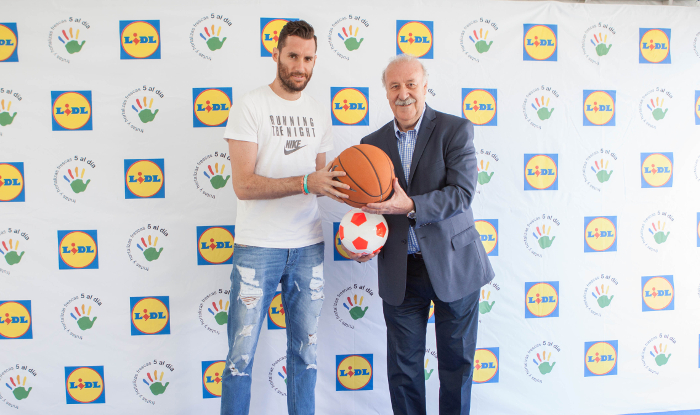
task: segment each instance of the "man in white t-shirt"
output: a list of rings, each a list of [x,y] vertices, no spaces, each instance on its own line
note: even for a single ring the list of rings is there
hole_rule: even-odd
[[[336,200],[348,197],[335,189],[350,187],[332,179],[346,173],[330,172],[330,163],[326,166],[326,152],[333,149],[330,112],[316,101],[302,92],[311,77],[316,58],[316,39],[313,28],[303,20],[286,24],[280,32],[277,48],[273,49],[273,59],[277,64],[277,76],[272,83],[248,92],[231,109],[224,137],[228,141],[231,159],[233,187],[238,199],[228,324],[229,351],[222,379],[221,414],[249,414],[252,369],[259,333],[278,285],[282,285],[282,303],[287,335],[287,393],[288,411],[290,415],[314,414],[315,402],[317,325],[324,296],[323,262],[324,246],[316,195],[328,196]]]

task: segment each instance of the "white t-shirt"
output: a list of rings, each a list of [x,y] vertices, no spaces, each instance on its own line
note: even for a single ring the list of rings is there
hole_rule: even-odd
[[[300,98],[294,101],[285,100],[274,93],[270,87],[266,85],[247,93],[232,106],[224,135],[225,140],[230,139],[258,143],[255,174],[269,178],[282,178],[313,173],[316,169],[316,157],[318,153],[324,153],[333,149],[330,111],[322,107],[317,101],[303,93]],[[299,194],[282,198],[267,200],[238,200],[235,234],[235,240],[237,244],[274,248],[300,248],[324,241],[316,196]],[[301,179],[299,186],[301,192]]]

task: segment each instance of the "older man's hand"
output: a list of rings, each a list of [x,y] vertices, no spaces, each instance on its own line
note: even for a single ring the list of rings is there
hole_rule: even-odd
[[[362,263],[367,262],[372,259],[377,255],[375,254],[356,254],[347,250],[344,249],[344,251],[350,258],[351,259],[359,263]]]
[[[369,203],[361,209],[365,212],[375,214],[401,214],[405,215],[415,209],[415,205],[413,201],[400,186],[397,178],[395,178],[393,183],[394,193],[390,199],[384,202],[378,203]]]

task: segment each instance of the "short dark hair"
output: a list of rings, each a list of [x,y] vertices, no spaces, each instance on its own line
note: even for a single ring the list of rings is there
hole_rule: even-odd
[[[313,27],[304,20],[289,21],[281,30],[279,36],[277,49],[281,51],[285,44],[288,36],[296,36],[308,40],[313,39],[315,43],[315,50],[317,50],[317,37],[315,36]]]

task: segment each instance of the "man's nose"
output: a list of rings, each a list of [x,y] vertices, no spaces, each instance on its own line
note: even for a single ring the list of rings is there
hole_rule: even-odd
[[[410,97],[410,95],[408,89],[404,87],[400,87],[399,91],[398,92],[398,98],[402,100],[404,100]]]

